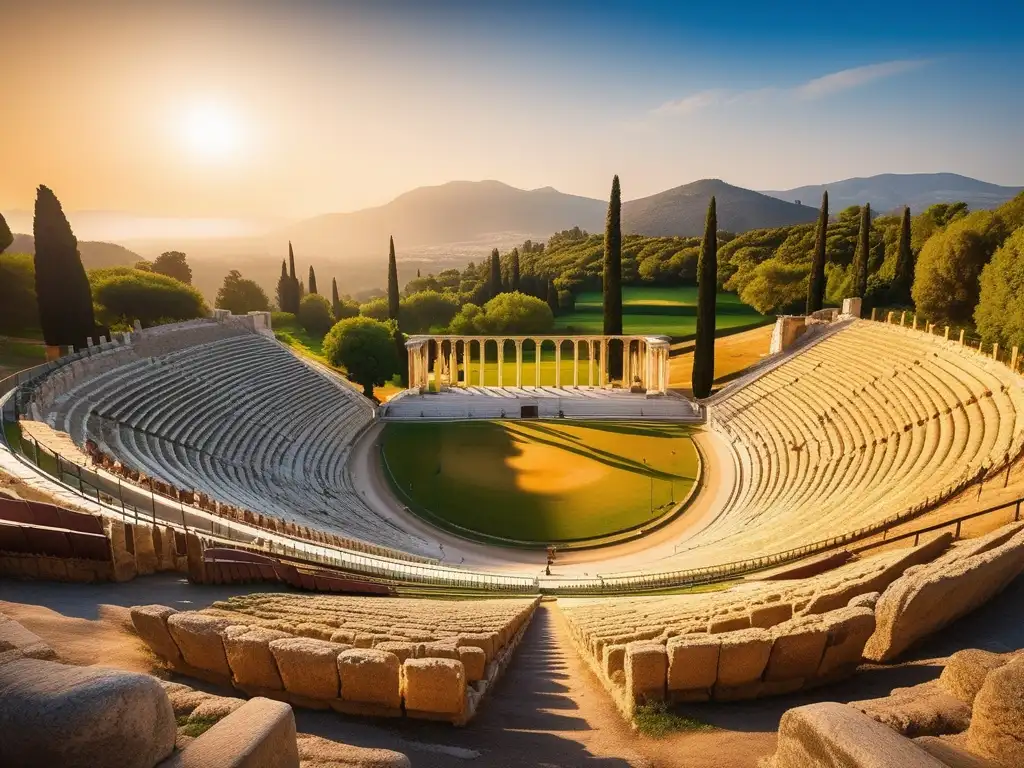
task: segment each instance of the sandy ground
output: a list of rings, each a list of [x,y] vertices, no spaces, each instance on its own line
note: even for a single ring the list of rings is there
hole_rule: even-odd
[[[719,388],[738,373],[767,356],[774,326],[768,325],[717,339],[715,346],[715,389]],[[669,387],[687,396],[692,395],[691,384],[693,357],[693,342],[686,342],[673,349],[674,354],[678,350],[683,353],[673,355],[670,360]]]
[[[888,694],[893,689],[937,678],[945,658],[955,651],[970,646],[1001,652],[1024,647],[1024,580],[1022,576],[989,604],[942,631],[909,654],[901,665],[865,666],[856,677],[822,690],[771,699],[716,705],[691,705],[680,712],[713,725],[714,730],[679,734],[658,741],[639,736],[626,725],[602,686],[573,649],[563,619],[554,603],[544,603],[537,612],[505,676],[491,692],[474,721],[463,729],[426,721],[376,720],[342,716],[329,712],[295,710],[300,731],[359,746],[393,748],[408,754],[415,768],[524,768],[528,766],[618,768],[754,768],[760,758],[773,752],[778,721],[787,709],[816,701],[850,701]],[[0,609],[51,644],[64,661],[143,671],[159,668],[155,659],[124,625],[127,606],[158,602],[183,609],[204,607],[214,600],[256,589],[193,585],[173,576],[159,575],[115,585],[78,585],[0,580]],[[231,696],[236,692],[210,688],[212,692]]]

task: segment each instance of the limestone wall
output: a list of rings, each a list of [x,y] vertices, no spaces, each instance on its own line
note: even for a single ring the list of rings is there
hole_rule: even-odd
[[[481,601],[480,620],[476,625],[467,620],[462,631],[441,637],[408,625],[405,636],[372,631],[375,605],[383,609],[401,602],[395,599],[349,598],[363,601],[361,619],[356,621],[351,610],[346,619],[281,621],[268,611],[236,612],[221,608],[203,612],[179,612],[165,606],[138,606],[130,611],[136,631],[152,650],[180,673],[233,686],[250,695],[280,699],[297,705],[369,716],[427,718],[463,724],[473,716],[483,695],[504,671],[527,626],[538,600]],[[434,615],[436,624],[444,624],[444,614],[454,604],[443,601],[406,601],[423,603],[424,615]],[[495,625],[487,616],[502,617]],[[404,631],[399,627],[390,626],[390,632]]]

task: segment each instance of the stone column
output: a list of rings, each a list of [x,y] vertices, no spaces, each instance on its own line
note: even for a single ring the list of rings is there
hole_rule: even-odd
[[[542,339],[534,339],[535,347],[535,388],[540,388],[541,384],[541,363]]]
[[[594,362],[595,343],[592,338],[587,338],[588,352],[588,387],[594,387],[595,383],[595,367]]]
[[[608,379],[608,338],[602,337],[600,341],[600,353],[599,376],[599,387],[603,388],[607,385]]]
[[[449,387],[458,387],[458,370],[457,347],[457,341],[453,338],[449,343],[449,362],[448,366],[449,370]]]
[[[562,339],[556,339],[555,360],[555,387],[558,388],[561,386],[561,369],[560,365],[561,361],[561,351]]]
[[[632,375],[631,367],[632,363],[632,343],[623,337],[623,371],[622,375],[624,388],[628,390],[631,387]]]
[[[523,352],[522,348],[523,342],[521,339],[515,341],[516,349],[516,388],[522,388],[523,356]]]
[[[578,390],[579,386],[579,378],[578,374],[579,362],[579,340],[575,338],[572,340],[573,346],[573,358],[574,362],[573,379],[573,387]]]
[[[485,360],[486,344],[484,339],[478,339],[479,361],[480,365],[479,370],[479,387],[485,387]]]
[[[498,340],[497,369],[497,387],[503,387],[503,361],[505,341],[504,337]]]

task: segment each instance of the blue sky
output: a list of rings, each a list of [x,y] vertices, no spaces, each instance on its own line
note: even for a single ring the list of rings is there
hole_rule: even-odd
[[[70,188],[73,208],[117,208],[172,215],[304,215],[378,205],[413,187],[456,179],[497,179],[525,188],[551,185],[566,192],[605,198],[612,173],[620,174],[626,200],[710,176],[755,189],[777,189],[886,172],[953,171],[1003,184],[1024,185],[1024,2],[855,4],[848,3],[514,2],[236,2],[167,4],[55,0],[42,8],[20,3],[4,12],[13,32],[0,54],[0,96],[36,119],[14,125],[5,179],[0,179],[0,206],[24,207],[40,177]],[[179,139],[197,110],[223,114],[222,158],[190,151]],[[27,60],[52,60],[54,67],[18,67]]]

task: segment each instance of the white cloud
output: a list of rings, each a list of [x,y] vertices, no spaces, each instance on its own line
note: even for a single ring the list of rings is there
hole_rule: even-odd
[[[851,68],[819,77],[790,88],[769,87],[745,90],[711,89],[700,91],[675,101],[666,102],[650,112],[654,115],[689,115],[711,107],[724,105],[762,103],[767,100],[785,97],[809,100],[828,96],[841,91],[861,86],[874,81],[902,73],[926,65],[928,60],[897,60]]]
[[[856,87],[917,68],[926,64],[926,60],[898,60],[851,68],[813,79],[793,89],[798,98],[812,99],[830,95],[834,93]]]

